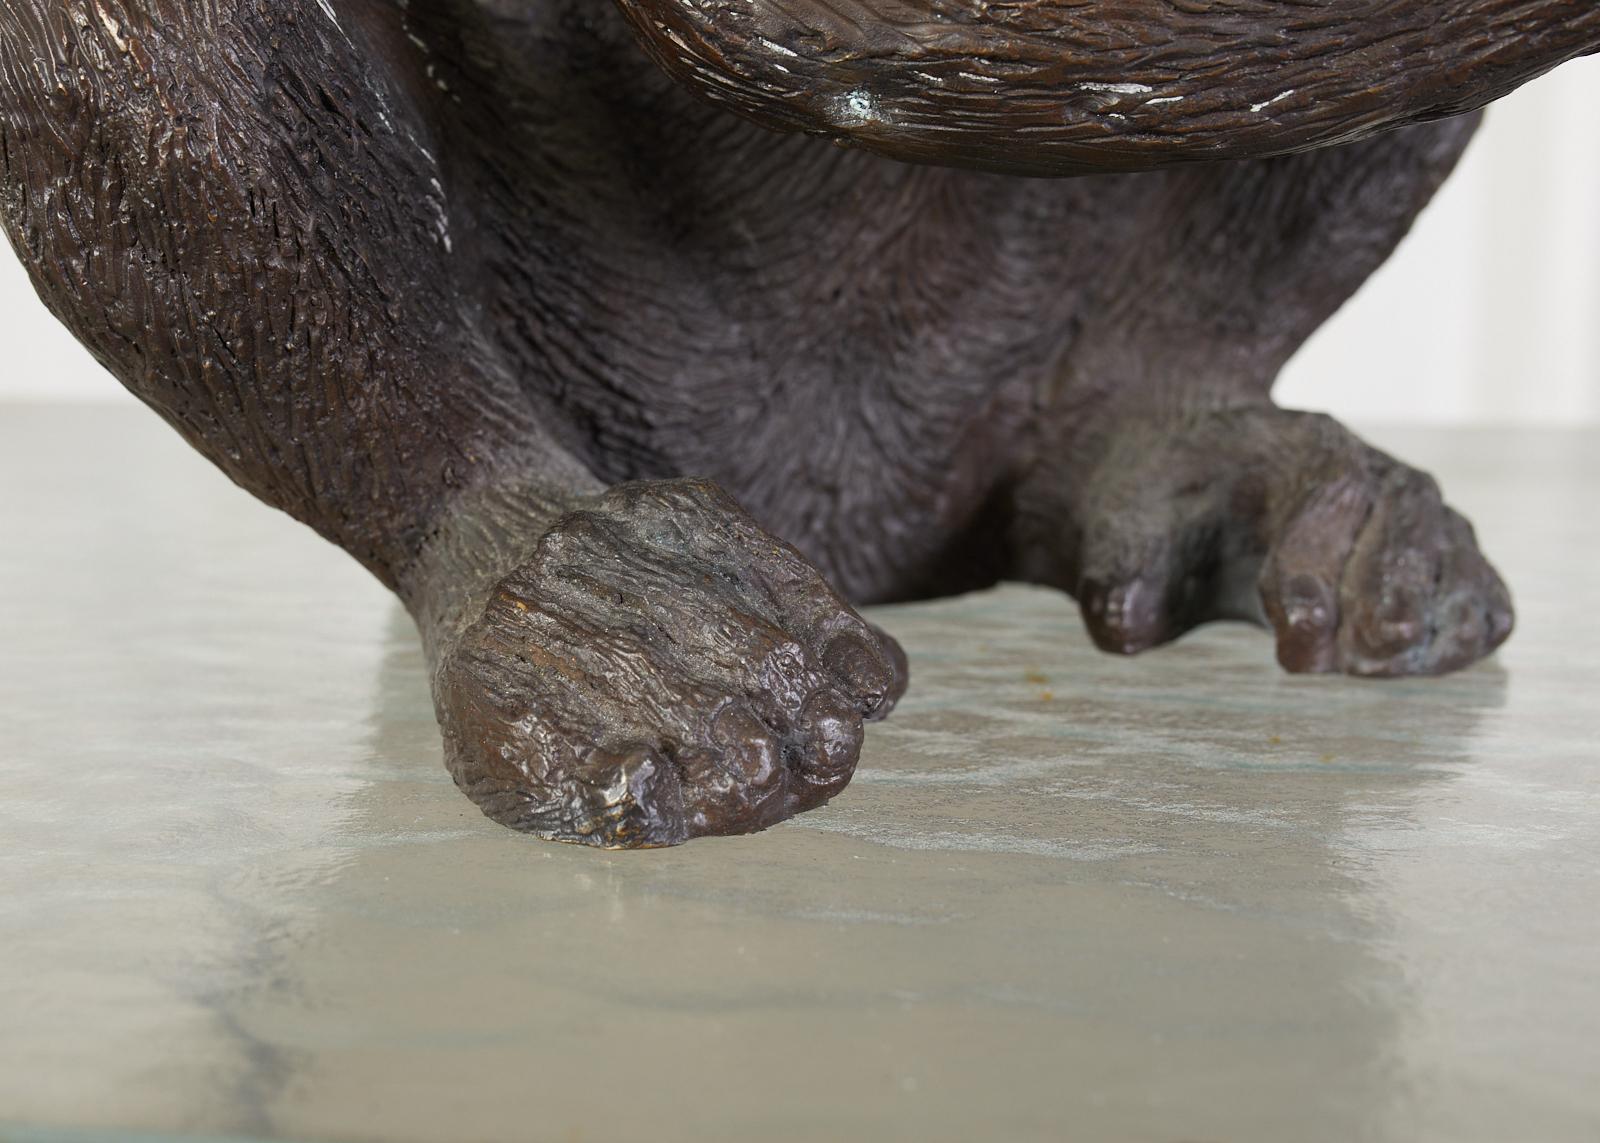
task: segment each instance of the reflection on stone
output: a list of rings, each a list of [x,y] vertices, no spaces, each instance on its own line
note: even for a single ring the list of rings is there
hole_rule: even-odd
[[[1594,448],[1536,436],[1499,445],[1535,468],[1551,510],[1529,511],[1528,482],[1458,463],[1485,450],[1433,435],[1404,445],[1444,472],[1511,561],[1525,628],[1500,661],[1445,679],[1382,684],[1282,676],[1253,628],[1218,626],[1133,662],[1098,655],[1060,596],[1021,587],[873,613],[910,651],[919,680],[893,721],[873,729],[857,781],[830,806],[768,833],[660,852],[615,854],[544,845],[485,822],[441,771],[424,664],[408,619],[335,552],[248,502],[132,413],[91,417],[103,482],[54,485],[5,508],[0,623],[23,652],[0,659],[10,745],[0,765],[6,823],[0,854],[0,1117],[50,1126],[311,1138],[1050,1139],[1062,1137],[1263,1140],[1587,1138],[1600,1113],[1588,1076],[1600,1014],[1588,965],[1600,928],[1585,900],[1600,865],[1600,811],[1587,770],[1599,724],[1583,689],[1596,667],[1600,525],[1575,510],[1598,475]],[[0,480],[48,468],[68,415],[31,413],[0,423]],[[182,538],[197,533],[214,555],[196,568]]]

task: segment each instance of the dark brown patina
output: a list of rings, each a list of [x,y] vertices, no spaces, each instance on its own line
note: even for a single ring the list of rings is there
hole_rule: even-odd
[[[1476,107],[1600,42],[1600,7],[1587,0],[1225,0],[615,0],[9,0],[0,10],[0,218],[47,304],[110,370],[239,484],[342,546],[404,599],[427,642],[450,771],[491,817],[546,836],[622,847],[758,829],[827,800],[850,779],[866,719],[885,714],[906,683],[904,657],[849,604],[940,595],[1017,578],[1073,594],[1100,646],[1133,653],[1216,617],[1268,624],[1289,670],[1395,675],[1447,672],[1492,651],[1512,627],[1507,591],[1432,481],[1321,417],[1277,409],[1268,393],[1280,366],[1389,254],[1470,140]]]

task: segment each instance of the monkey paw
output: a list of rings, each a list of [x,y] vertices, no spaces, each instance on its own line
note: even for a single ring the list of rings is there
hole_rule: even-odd
[[[1440,674],[1466,666],[1504,643],[1514,625],[1510,594],[1479,548],[1470,523],[1445,504],[1434,480],[1365,444],[1330,418],[1268,408],[1211,411],[1167,420],[1129,419],[1104,433],[1088,470],[1040,469],[1018,500],[1024,575],[1062,587],[1077,597],[1091,636],[1102,649],[1129,654],[1172,640],[1199,623],[1220,618],[1250,619],[1273,627],[1280,664],[1292,672],[1343,672],[1373,676]]]
[[[555,839],[613,848],[666,846],[697,836],[754,832],[825,802],[845,787],[855,769],[865,721],[886,716],[908,681],[904,655],[893,640],[861,619],[795,550],[764,532],[723,492],[707,482],[677,480],[621,484],[555,521],[528,562],[497,583],[480,615],[440,654],[433,684],[450,769],[456,781],[489,816],[512,827]]]

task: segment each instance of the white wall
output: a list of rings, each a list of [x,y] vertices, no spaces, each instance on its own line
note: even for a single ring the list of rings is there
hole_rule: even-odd
[[[1498,104],[1463,164],[1391,263],[1291,363],[1277,394],[1286,405],[1329,410],[1348,419],[1369,422],[1600,422],[1600,103],[1600,56],[1571,63]],[[130,399],[42,309],[15,259],[0,245],[0,398],[103,401]]]
[[[1286,405],[1323,409],[1359,421],[1600,423],[1600,100],[1600,56],[1571,62],[1496,104],[1454,177],[1430,206],[1392,261],[1293,360],[1280,382],[1276,396]]]

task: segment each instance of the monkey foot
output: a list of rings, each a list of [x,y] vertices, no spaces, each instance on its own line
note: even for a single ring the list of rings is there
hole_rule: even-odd
[[[886,716],[908,681],[905,660],[896,642],[857,616],[797,552],[760,529],[729,497],[709,483],[681,480],[619,485],[556,520],[527,562],[497,583],[480,615],[440,654],[434,681],[448,764],[458,784],[495,820],[545,837],[612,848],[672,845],[696,836],[753,832],[828,801],[850,781],[861,745],[864,721]]]
[[[1330,418],[1269,408],[1209,411],[1175,420],[1129,419],[1101,437],[1088,470],[1040,469],[1019,498],[1020,559],[1029,578],[1054,583],[1076,596],[1092,637],[1102,649],[1131,654],[1173,639],[1201,622],[1223,618],[1251,619],[1275,630],[1279,663],[1292,672],[1343,672],[1371,676],[1432,675],[1461,668],[1494,651],[1511,633],[1514,613],[1506,586],[1479,550],[1471,524],[1445,504],[1434,480],[1370,447]]]

